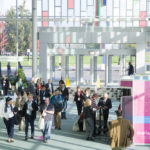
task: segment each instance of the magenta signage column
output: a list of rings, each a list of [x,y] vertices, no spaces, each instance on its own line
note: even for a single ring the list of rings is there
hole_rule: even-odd
[[[133,81],[133,126],[135,133],[134,138],[133,140],[134,144],[150,144],[150,81]]]

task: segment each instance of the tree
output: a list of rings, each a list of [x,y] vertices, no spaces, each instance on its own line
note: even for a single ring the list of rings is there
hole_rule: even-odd
[[[18,46],[19,52],[26,52],[27,49],[31,49],[32,45],[32,25],[30,21],[20,21],[22,22],[18,22]],[[8,21],[10,22],[6,22],[6,29],[7,33],[8,45],[6,46],[6,50],[9,51],[14,52],[15,54],[16,50],[16,21]],[[20,18],[24,18],[26,16],[31,16],[31,13],[26,9],[25,8],[26,0],[24,0],[22,6],[21,4],[18,8],[18,17]],[[12,7],[7,13],[7,17],[10,18],[14,18],[16,15],[16,10]]]

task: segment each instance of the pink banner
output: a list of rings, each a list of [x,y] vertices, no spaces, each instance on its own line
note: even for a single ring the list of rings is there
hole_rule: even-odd
[[[136,144],[150,144],[150,81],[145,81],[141,80],[143,81],[134,81],[133,84],[133,125],[135,133],[133,141]]]
[[[68,9],[73,9],[74,7],[74,0],[68,0]]]
[[[121,81],[120,86],[123,87],[132,87],[132,81]]]

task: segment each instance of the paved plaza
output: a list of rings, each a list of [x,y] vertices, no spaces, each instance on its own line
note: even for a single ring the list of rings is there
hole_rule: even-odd
[[[15,142],[13,143],[7,143],[7,136],[5,127],[1,118],[0,121],[0,129],[1,127],[0,134],[0,150],[111,150],[110,146],[109,145],[109,140],[108,136],[101,135],[101,136],[96,137],[95,141],[94,142],[85,140],[85,132],[73,132],[72,129],[73,124],[77,118],[77,112],[75,104],[71,99],[68,104],[67,116],[67,120],[62,120],[62,130],[56,130],[52,129],[52,134],[51,139],[48,144],[44,144],[42,141],[35,139],[34,140],[30,139],[26,142],[25,140],[24,142],[24,132],[22,131],[18,131],[18,127],[16,125],[15,130],[15,138],[14,136]],[[118,106],[119,102],[117,101],[113,101],[113,107],[110,112],[110,115],[109,120],[112,120],[116,118],[115,115],[114,111]],[[126,150],[150,150],[150,146],[131,146],[131,147]],[[37,118],[36,123],[35,138],[41,136],[41,132],[39,131],[37,127],[38,120]]]

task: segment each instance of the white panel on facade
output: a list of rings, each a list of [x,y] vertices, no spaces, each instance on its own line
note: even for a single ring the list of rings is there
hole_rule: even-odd
[[[81,12],[81,16],[83,17],[87,17],[87,12]]]
[[[48,9],[48,0],[43,0],[42,12],[43,11],[47,11]]]
[[[88,15],[89,17],[93,17],[94,15],[94,8],[93,7],[95,6],[88,6]]]
[[[133,21],[133,27],[139,27],[139,21]]]
[[[126,16],[126,0],[121,0],[120,3],[120,16],[124,16],[122,17]]]
[[[61,16],[61,8],[59,7],[55,7],[55,16]]]
[[[119,0],[114,0],[114,7],[119,7]]]
[[[132,9],[133,4],[133,0],[127,0],[127,9]]]
[[[127,10],[127,17],[131,17],[132,15],[132,10]]]
[[[101,21],[100,24],[101,27],[106,27],[106,21]]]
[[[78,27],[80,27],[80,22],[75,22],[75,26]]]
[[[106,7],[100,7],[100,16],[102,17],[106,17]]]
[[[49,26],[53,27],[55,25],[54,22],[49,21]]]
[[[133,16],[135,17],[139,17],[139,8],[138,10],[134,9],[133,12]]]
[[[127,21],[127,27],[132,27],[132,21]]]
[[[119,27],[119,21],[114,21],[113,24],[114,27]]]
[[[119,14],[119,8],[114,8],[114,16],[117,16],[118,18]]]
[[[75,3],[75,16],[80,16],[80,0],[76,0],[74,1]]]
[[[146,0],[140,0],[140,11],[146,11]]]
[[[105,1],[107,2],[107,16],[112,16],[112,10],[113,12],[112,7],[112,0],[107,1],[109,0]]]
[[[54,0],[49,0],[49,16],[54,16]]]
[[[61,6],[61,0],[55,0],[55,6]]]
[[[68,15],[69,17],[73,17],[74,16],[73,11],[73,9],[68,9]]]
[[[133,0],[133,9],[139,9],[139,0]]]
[[[81,0],[81,11],[86,11],[87,7],[87,0]]]
[[[37,16],[41,16],[42,15],[41,12],[42,12],[41,7],[41,1],[37,1]]]
[[[67,0],[62,0],[62,16],[67,16]]]
[[[94,0],[88,0],[88,5],[94,5]]]
[[[124,21],[120,21],[120,27],[126,27],[126,22]]]

